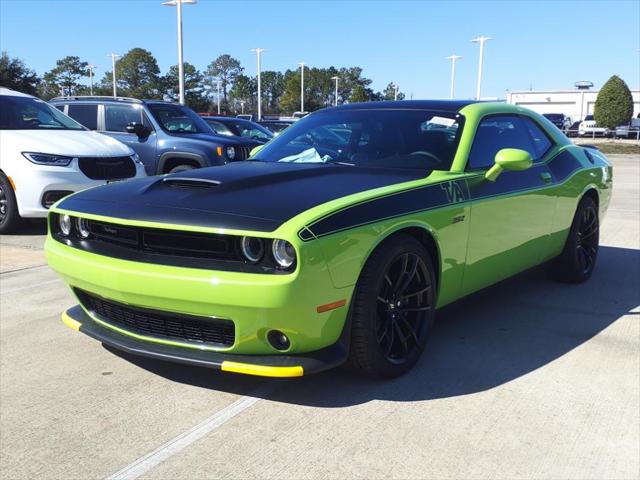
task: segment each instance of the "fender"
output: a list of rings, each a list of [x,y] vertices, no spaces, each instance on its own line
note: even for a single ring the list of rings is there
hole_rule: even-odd
[[[207,161],[201,155],[189,152],[171,151],[162,153],[160,157],[158,163],[156,174],[162,174],[166,163],[169,159],[173,159],[178,158],[196,162],[200,167],[200,168],[204,167],[209,166]]]

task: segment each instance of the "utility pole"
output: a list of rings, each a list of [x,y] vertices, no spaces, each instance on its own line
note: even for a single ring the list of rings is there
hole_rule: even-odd
[[[451,62],[451,74],[450,95],[450,99],[454,99],[455,72],[455,65],[456,61],[464,57],[460,56],[454,54],[454,55],[449,56],[445,58],[452,61]]]
[[[120,58],[120,55],[113,53],[106,55],[111,57],[112,61],[112,71],[113,93],[113,97],[117,97],[116,76],[116,68],[115,63],[117,58]]]
[[[222,83],[221,79],[217,79],[216,81],[217,85],[217,112],[219,116],[221,113],[221,83]]]
[[[482,70],[483,65],[484,47],[485,42],[492,39],[492,37],[484,36],[480,36],[473,39],[472,40],[473,43],[479,43],[480,45],[479,59],[478,68],[477,83],[476,96],[476,100],[480,100],[481,92]]]
[[[259,48],[251,49],[251,51],[256,53],[257,59],[257,89],[258,113],[257,111],[258,121],[262,119],[261,114],[262,116],[261,95],[261,53],[265,51],[265,49]]]
[[[399,87],[398,85],[395,85],[394,92],[394,101],[397,101],[398,97],[398,93]]]

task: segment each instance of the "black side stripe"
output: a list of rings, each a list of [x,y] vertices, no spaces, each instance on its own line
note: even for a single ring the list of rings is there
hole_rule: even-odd
[[[581,163],[569,152],[563,151],[548,163],[536,165],[527,170],[519,172],[503,172],[497,182],[485,181],[483,174],[470,178],[444,182],[417,188],[362,202],[332,213],[316,221],[299,232],[299,237],[305,241],[376,222],[458,203],[537,189],[548,188],[563,182],[581,168]],[[546,172],[552,174],[554,180],[550,183],[545,183],[541,175]]]

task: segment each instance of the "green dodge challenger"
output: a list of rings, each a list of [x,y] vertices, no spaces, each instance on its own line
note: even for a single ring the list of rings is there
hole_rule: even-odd
[[[573,145],[554,125],[538,114],[514,105],[466,101],[406,101],[356,104],[322,110],[303,118],[256,152],[248,161],[107,185],[68,196],[51,209],[46,250],[48,262],[70,286],[79,304],[62,314],[65,324],[111,347],[138,355],[252,375],[291,377],[322,371],[346,362],[365,375],[384,378],[403,374],[417,362],[431,331],[436,310],[460,298],[544,262],[554,277],[565,282],[584,282],[594,270],[599,244],[599,223],[607,209],[612,191],[612,166],[598,150]]]

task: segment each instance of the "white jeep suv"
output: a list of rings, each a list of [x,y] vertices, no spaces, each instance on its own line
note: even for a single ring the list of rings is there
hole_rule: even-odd
[[[132,149],[115,139],[90,131],[45,102],[34,97],[0,87],[0,235],[14,230],[23,218],[46,217],[49,207],[64,196],[83,189],[113,181],[136,177],[145,176],[144,167]]]

